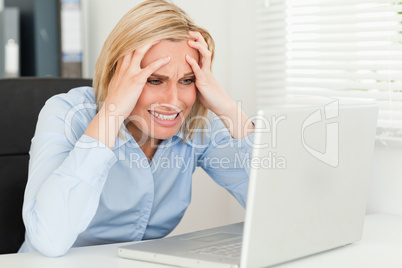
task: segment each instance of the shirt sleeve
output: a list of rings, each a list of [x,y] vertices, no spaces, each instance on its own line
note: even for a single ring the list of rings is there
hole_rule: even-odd
[[[211,126],[206,129],[208,129],[207,133],[204,133],[205,146],[197,158],[197,165],[202,167],[212,178],[217,183],[228,190],[238,201],[244,208],[246,205],[250,164],[254,134],[252,134],[243,139],[233,139],[227,129],[216,115],[214,117]]]
[[[23,218],[26,229],[26,238],[32,246],[47,256],[57,256],[64,255],[73,244],[80,233],[86,229],[96,212],[101,192],[110,168],[117,160],[115,154],[108,148],[96,140],[83,134],[87,126],[92,119],[95,112],[84,105],[73,105],[61,97],[57,96],[49,100],[40,113],[34,138],[31,145],[28,182],[26,187],[23,208]]]

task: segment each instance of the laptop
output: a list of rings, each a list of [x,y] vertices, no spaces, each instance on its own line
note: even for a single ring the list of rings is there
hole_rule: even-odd
[[[255,120],[255,129],[253,151],[250,163],[250,173],[245,222],[165,238],[134,243],[117,249],[120,257],[181,267],[237,267],[246,268],[271,266],[352,243],[361,239],[365,214],[368,186],[373,153],[378,108],[374,103],[360,101],[301,98],[295,98],[280,107],[260,110]]]

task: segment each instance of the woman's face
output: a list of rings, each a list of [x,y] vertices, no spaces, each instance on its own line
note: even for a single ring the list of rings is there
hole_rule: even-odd
[[[144,57],[141,63],[141,68],[144,68],[153,62],[161,58],[170,56],[170,61],[152,74],[148,79],[138,100],[129,118],[133,122],[136,129],[133,134],[134,137],[138,143],[144,142],[151,138],[159,140],[167,139],[173,136],[179,129],[195,101],[196,97],[195,76],[192,69],[185,59],[186,53],[198,61],[199,56],[198,51],[188,46],[187,41],[174,42],[163,40],[161,42],[151,47]]]

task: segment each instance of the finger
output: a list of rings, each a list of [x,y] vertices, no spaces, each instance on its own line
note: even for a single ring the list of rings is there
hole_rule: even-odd
[[[202,71],[198,64],[196,60],[187,54],[186,56],[186,60],[189,64],[191,67],[193,71],[196,76],[196,77],[200,77],[202,75]]]
[[[118,59],[115,70],[115,73],[118,73],[120,71],[123,60],[123,58],[119,58],[121,59]]]
[[[189,31],[189,33],[190,37],[194,39],[198,42],[199,42],[207,47],[208,47],[208,45],[205,40],[203,36],[202,36],[200,32],[194,31]]]
[[[157,60],[150,64],[145,68],[142,71],[141,75],[146,79],[150,76],[157,70],[170,61],[170,57],[166,57]]]
[[[205,68],[210,69],[211,64],[211,60],[212,54],[208,49],[207,47],[202,44],[201,43],[190,40],[189,39],[188,43],[190,47],[197,49],[200,53],[202,57],[201,58],[201,64],[202,68]]]
[[[130,64],[132,57],[133,53],[132,52],[125,55],[121,58],[118,61],[118,62],[115,73],[119,74],[120,73],[124,74],[127,70]]]
[[[161,40],[158,40],[140,47],[135,50],[132,62],[132,65],[140,67],[140,64],[145,55],[151,47],[159,43],[160,43]]]

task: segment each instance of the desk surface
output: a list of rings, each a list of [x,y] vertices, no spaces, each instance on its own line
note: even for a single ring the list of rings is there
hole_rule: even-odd
[[[280,265],[274,267],[279,268],[372,268],[402,268],[402,216],[383,215],[377,214],[366,216],[363,238],[362,240],[353,244]],[[10,254],[0,255],[0,267],[43,268],[72,268],[104,268],[124,268],[133,267],[150,268],[167,267],[160,265],[140,262],[119,258],[117,255],[117,247],[130,243],[124,243],[122,244],[115,244],[77,248],[71,249],[65,256],[57,258],[48,258],[36,252],[32,253]]]

